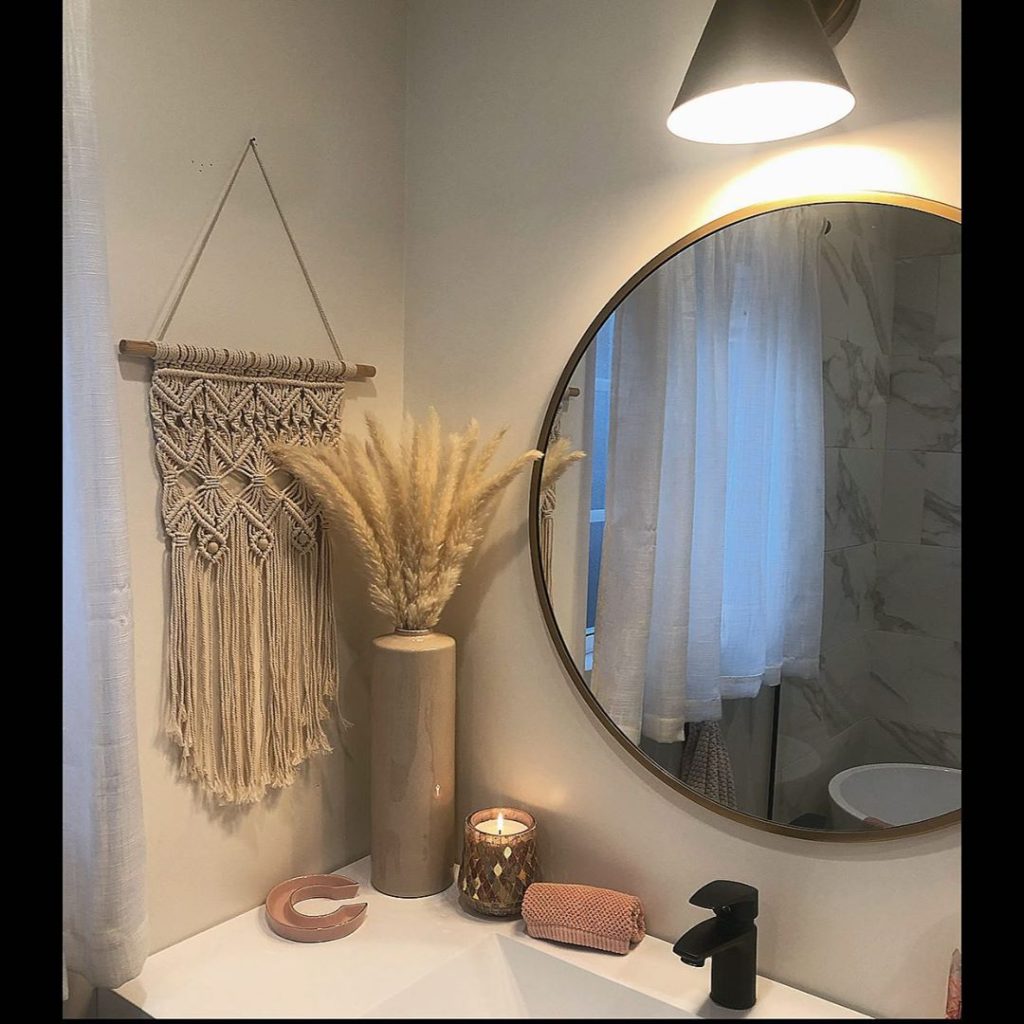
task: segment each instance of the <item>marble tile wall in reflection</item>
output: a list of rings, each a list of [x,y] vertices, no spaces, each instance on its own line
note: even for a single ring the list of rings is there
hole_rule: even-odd
[[[822,239],[819,266],[819,286],[821,301],[822,337],[845,340],[849,335],[849,313],[850,291],[852,284],[852,269],[850,263],[853,235],[840,221],[842,214],[833,212],[831,216],[833,227]]]
[[[829,207],[832,229],[822,240],[820,276],[823,352],[825,443],[827,447],[884,448],[889,371],[887,358],[892,346],[893,309],[895,289],[894,260],[883,244],[884,236],[854,210]]]
[[[924,216],[914,210],[894,209],[889,212],[891,247],[897,259],[930,255],[959,254],[961,247],[961,230],[959,224],[937,217]]]
[[[868,735],[874,741],[864,748],[870,763],[884,763],[891,762],[935,765],[945,767],[962,768],[961,756],[962,738],[959,728],[954,732],[945,732],[924,727],[912,723],[883,719],[872,719],[874,727]]]
[[[944,733],[958,733],[960,728],[961,682],[961,649],[959,641],[880,631],[867,634],[871,670],[863,686],[863,698],[875,717],[910,724]]]
[[[956,452],[910,451],[891,451],[885,453],[879,538],[884,541],[959,548],[961,541],[961,454]]]
[[[865,349],[848,340],[827,336],[823,337],[823,380],[825,443],[827,447],[883,449],[885,438],[889,376],[888,357],[882,353]]]
[[[959,641],[961,634],[961,548],[878,542],[877,547],[877,574],[874,591],[875,619],[879,628],[886,631]]]
[[[834,227],[823,240],[821,266],[826,492],[826,545],[821,674],[814,682],[787,680],[781,692],[775,804],[775,820],[788,821],[803,813],[828,813],[827,782],[835,773],[860,762],[905,761],[960,766],[960,579],[961,469],[959,228],[903,211],[890,211],[890,218],[849,206],[825,207]]]
[[[890,367],[890,400],[887,415],[886,450],[940,451],[959,452],[961,445],[961,388],[960,384],[961,326],[960,304],[961,260],[959,252],[938,255],[921,255],[898,260],[895,269],[895,298],[893,310],[893,343]]]
[[[874,348],[887,355],[891,350],[895,288],[895,263],[891,251],[873,242],[855,237],[851,250],[852,285],[850,292],[849,341],[867,350]]]
[[[872,449],[833,448],[825,450],[825,548],[829,551],[872,542],[878,538],[883,506],[884,453]]]
[[[961,359],[959,354],[918,353],[892,356],[890,366],[890,395],[887,413],[886,450],[961,452]]]
[[[926,452],[924,456],[925,473],[924,477],[921,543],[927,545],[961,547],[961,454],[954,453]]]
[[[876,549],[877,572],[873,595],[877,630],[867,633],[870,669],[863,700],[880,728],[874,756],[959,767],[961,726],[961,379],[960,258],[957,233],[934,230],[920,251],[912,251],[909,230],[900,235],[905,257],[896,261],[893,341],[880,533]]]
[[[939,283],[935,322],[934,351],[938,354],[959,354],[961,350],[961,256],[959,252],[940,257]]]
[[[898,260],[895,267],[896,299],[894,307],[893,354],[902,355],[933,351],[934,347],[940,256],[925,256],[920,258]]]
[[[826,552],[824,570],[822,636],[822,646],[825,650],[863,636],[864,632],[876,628],[875,615],[877,564],[875,544],[863,544]]]

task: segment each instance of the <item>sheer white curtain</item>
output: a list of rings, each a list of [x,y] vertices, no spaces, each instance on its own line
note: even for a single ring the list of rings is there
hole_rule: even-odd
[[[131,592],[116,395],[114,341],[109,330],[105,243],[89,52],[89,8],[87,0],[64,0],[63,274],[63,944],[66,968],[84,976],[95,986],[116,987],[138,974],[145,957],[144,843],[134,707]]]
[[[665,264],[638,287],[616,311],[604,537],[598,593],[592,690],[611,717],[635,743],[642,734],[660,743],[682,740],[684,722],[719,719],[723,699],[755,696],[762,685],[776,685],[782,676],[813,677],[817,671],[820,641],[824,537],[822,383],[818,253],[824,218],[811,207],[776,212],[749,220],[704,239]]]

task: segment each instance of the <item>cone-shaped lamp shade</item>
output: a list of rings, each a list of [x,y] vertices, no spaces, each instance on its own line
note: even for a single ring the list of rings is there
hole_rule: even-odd
[[[673,134],[695,141],[726,144],[763,142],[802,135],[838,121],[853,109],[856,102],[810,0],[717,0],[702,34],[667,123]]]

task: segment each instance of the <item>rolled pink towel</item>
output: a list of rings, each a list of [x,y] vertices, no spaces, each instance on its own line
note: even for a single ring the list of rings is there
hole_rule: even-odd
[[[624,955],[641,941],[646,933],[643,906],[637,897],[613,890],[577,884],[535,882],[526,889],[522,905],[522,915],[528,934],[533,937],[584,946]]]

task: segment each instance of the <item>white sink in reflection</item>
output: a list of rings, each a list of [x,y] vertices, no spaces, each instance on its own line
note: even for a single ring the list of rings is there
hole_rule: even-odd
[[[609,1018],[613,1019],[676,1018],[695,1019],[695,1015],[569,963],[514,939],[494,935],[478,943],[366,1013],[367,1018]]]

